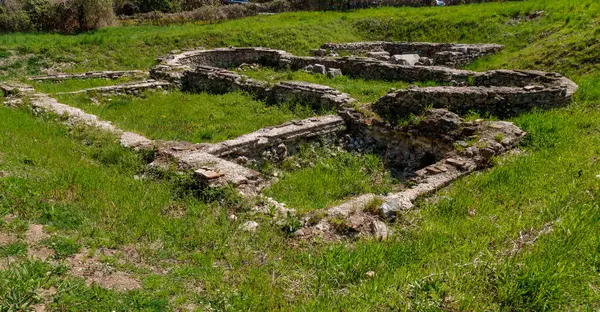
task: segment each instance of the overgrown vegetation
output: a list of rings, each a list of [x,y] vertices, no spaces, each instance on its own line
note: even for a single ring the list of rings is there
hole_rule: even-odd
[[[49,0],[9,0],[3,2],[0,6],[0,32],[32,32],[36,31],[72,33],[93,30],[116,23],[111,0],[74,0],[53,2]]]
[[[360,155],[348,152],[340,148],[336,148],[326,145],[320,147],[313,144],[304,146],[297,155],[287,158],[282,165],[278,175],[281,179],[264,193],[269,196],[301,211],[306,211],[325,208],[350,197],[368,193],[385,194],[391,191],[394,183],[390,173],[384,169],[382,160],[377,155]]]
[[[179,182],[144,175],[142,157],[117,145],[114,138],[67,130],[63,125],[19,110],[0,107],[0,171],[8,174],[0,179],[0,215],[12,214],[15,218],[0,222],[0,231],[23,234],[29,222],[42,223],[51,234],[72,239],[86,248],[106,247],[121,250],[134,245],[144,263],[160,268],[153,273],[132,265],[121,268],[142,281],[142,289],[126,292],[109,291],[69,275],[66,265],[25,259],[23,244],[3,246],[0,270],[0,310],[26,309],[43,301],[39,294],[54,287],[47,306],[55,310],[171,310],[189,308],[203,310],[468,311],[566,311],[599,310],[600,208],[598,204],[600,164],[600,91],[598,30],[596,26],[600,4],[591,0],[577,1],[557,0],[518,2],[439,8],[374,9],[343,13],[293,13],[204,26],[193,25],[110,28],[75,36],[43,35],[6,35],[0,37],[2,74],[18,78],[56,64],[70,64],[69,70],[145,68],[153,64],[155,57],[175,48],[199,46],[266,46],[303,54],[327,41],[385,40],[495,42],[507,45],[504,53],[475,62],[472,69],[527,68],[557,71],[573,77],[581,87],[570,107],[543,112],[532,112],[512,119],[528,133],[520,154],[498,158],[496,168],[466,177],[405,213],[391,227],[394,236],[385,241],[357,240],[331,244],[299,242],[286,233],[298,227],[297,219],[286,220],[287,231],[268,215],[256,214],[238,200],[209,201],[179,191]],[[245,221],[258,221],[259,227],[254,234],[239,229]],[[541,10],[541,17],[526,18]]]

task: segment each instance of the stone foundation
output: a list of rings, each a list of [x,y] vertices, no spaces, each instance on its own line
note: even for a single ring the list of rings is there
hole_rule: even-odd
[[[310,237],[327,233],[333,237],[343,236],[332,222],[336,218],[346,218],[350,232],[383,238],[387,236],[387,227],[379,218],[393,219],[405,209],[411,208],[416,199],[440,188],[461,176],[490,165],[490,160],[516,146],[525,133],[511,123],[499,121],[465,121],[458,115],[473,111],[503,117],[516,115],[537,108],[547,109],[567,105],[578,86],[557,73],[503,70],[476,72],[440,66],[402,65],[390,63],[382,52],[392,55],[413,54],[411,63],[421,63],[422,58],[452,66],[500,51],[503,47],[495,45],[474,45],[376,42],[323,46],[327,49],[360,51],[367,50],[380,59],[356,57],[298,57],[284,51],[262,48],[225,48],[209,50],[203,49],[174,53],[160,59],[160,64],[152,68],[151,77],[157,81],[81,90],[77,92],[123,93],[135,94],[148,88],[176,87],[188,92],[206,92],[219,94],[241,91],[272,104],[285,103],[309,105],[316,111],[336,111],[337,115],[309,118],[259,130],[234,139],[214,144],[153,141],[136,134],[120,130],[110,123],[72,107],[59,103],[46,95],[36,93],[30,86],[0,85],[0,89],[8,95],[7,105],[19,105],[29,98],[33,108],[64,115],[69,124],[83,124],[119,134],[122,146],[154,150],[155,158],[151,166],[172,168],[192,174],[201,186],[217,186],[232,185],[248,196],[257,195],[270,181],[246,165],[257,160],[280,161],[293,154],[303,142],[314,140],[346,140],[346,147],[357,152],[371,152],[379,154],[390,171],[397,176],[414,182],[414,186],[399,193],[382,196],[367,194],[327,211],[327,216],[314,225],[308,224],[296,234],[300,237]],[[321,67],[339,69],[345,75],[355,78],[411,82],[434,81],[446,86],[441,86],[392,91],[371,105],[359,107],[351,97],[330,87],[304,82],[281,82],[274,85],[252,79],[227,69],[244,64],[258,64],[275,68],[299,70],[318,63]],[[376,213],[364,211],[365,206],[374,200],[381,200]]]
[[[174,87],[171,83],[165,81],[145,80],[146,81],[135,82],[115,85],[111,86],[97,87],[80,90],[72,92],[62,92],[56,94],[72,94],[91,93],[95,93],[105,95],[132,95],[137,96],[142,93],[149,90],[156,91],[170,89]]]
[[[570,99],[567,95],[567,88],[555,87],[546,88],[541,86],[513,87],[443,87],[412,88],[389,93],[372,105],[373,110],[388,121],[395,123],[398,119],[413,115],[419,115],[423,113],[426,107],[445,108],[459,114],[465,114],[469,112],[476,112],[484,116],[492,115],[503,118],[514,116],[532,110],[533,108],[548,109],[565,106],[569,103]]]
[[[132,70],[130,71],[101,71],[81,73],[71,74],[60,73],[56,74],[40,76],[33,76],[29,78],[29,80],[36,81],[61,81],[71,79],[117,79],[123,77],[144,77],[148,75],[148,73],[140,70]]]
[[[338,52],[347,52],[355,54],[365,54],[369,52],[386,52],[390,55],[417,54],[422,57],[426,57],[433,60],[433,65],[446,66],[451,67],[462,66],[472,62],[477,58],[498,53],[504,49],[504,46],[493,44],[469,44],[447,43],[430,43],[408,42],[356,42],[354,43],[328,43],[321,46],[321,49]]]

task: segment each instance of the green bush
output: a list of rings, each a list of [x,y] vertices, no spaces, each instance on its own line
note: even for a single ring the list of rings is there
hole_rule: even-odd
[[[10,10],[6,9],[0,11],[0,32],[33,32],[38,31],[71,33],[92,30],[113,24],[115,19],[112,7],[112,0],[73,0],[62,2],[51,2],[48,0],[25,0],[21,5]]]

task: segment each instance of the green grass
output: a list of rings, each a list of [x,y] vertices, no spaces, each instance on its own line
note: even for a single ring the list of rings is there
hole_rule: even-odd
[[[52,82],[54,81],[26,81],[25,83],[31,84],[36,90],[36,91],[49,94],[53,94],[63,92],[71,92],[90,88],[108,86],[140,80],[142,78],[132,77],[122,77],[117,79],[69,79],[62,81]]]
[[[507,49],[504,53],[477,63],[473,68],[482,69],[504,67],[534,68],[544,70],[555,70],[568,74],[589,73],[598,68],[596,60],[599,54],[596,29],[594,22],[600,11],[600,4],[592,0],[574,2],[565,0],[537,1],[494,3],[447,7],[442,9],[436,7],[422,8],[389,8],[360,10],[345,12],[297,12],[266,16],[259,16],[207,25],[139,26],[111,27],[88,33],[68,36],[57,34],[10,34],[0,36],[0,45],[5,50],[14,51],[25,57],[0,66],[7,76],[11,76],[35,73],[56,63],[64,63],[70,71],[82,71],[94,69],[145,69],[154,64],[156,57],[163,55],[174,49],[201,46],[209,47],[236,46],[263,46],[281,49],[302,55],[325,42],[344,42],[366,40],[388,40],[458,42],[494,42],[506,45]],[[526,16],[536,11],[545,11],[542,18],[527,21]]]
[[[123,310],[174,310],[193,303],[198,310],[381,311],[592,311],[600,309],[600,235],[599,179],[600,169],[600,102],[599,49],[597,21],[600,10],[599,2],[557,0],[516,2],[437,8],[388,8],[346,12],[296,13],[257,17],[208,25],[118,27],[72,36],[53,34],[17,34],[0,36],[0,46],[24,55],[35,54],[0,68],[7,75],[19,78],[56,62],[73,63],[72,70],[148,68],[157,56],[177,47],[209,46],[266,46],[303,54],[327,41],[390,40],[488,42],[506,44],[506,51],[468,66],[473,69],[528,68],[557,71],[571,76],[582,86],[570,107],[543,112],[531,112],[512,120],[529,133],[521,147],[524,153],[498,158],[495,168],[465,177],[405,214],[390,226],[394,237],[382,242],[364,239],[330,244],[322,242],[310,244],[293,241],[279,223],[269,216],[253,214],[248,204],[234,197],[190,192],[181,177],[164,179],[144,178],[142,157],[119,147],[114,138],[68,130],[63,125],[15,109],[0,108],[0,169],[10,175],[0,179],[0,215],[15,214],[17,219],[2,225],[1,229],[22,233],[30,221],[44,224],[56,236],[67,237],[90,249],[101,247],[121,248],[132,244],[139,248],[143,262],[170,269],[159,275],[130,267],[128,272],[142,281],[142,289],[123,293],[90,286],[68,274],[66,265],[26,260],[23,247],[11,246],[6,254],[17,256],[11,266],[0,269],[0,310],[21,309],[41,301],[34,294],[49,287],[58,288],[49,306],[56,310],[92,311]],[[252,220],[259,222],[258,232],[251,234],[238,230],[241,223]],[[525,14],[544,9],[543,18],[527,21]],[[285,174],[281,183],[302,175],[302,169]],[[306,176],[295,185],[309,189]],[[325,207],[330,200],[314,190]],[[533,239],[549,223],[552,230]],[[234,222],[227,217],[233,213],[238,217]],[[519,242],[523,235],[531,244]],[[330,189],[341,184],[322,185]]]
[[[241,135],[269,126],[277,125],[289,120],[306,118],[315,115],[308,108],[301,106],[296,106],[292,108],[285,106],[268,106],[263,102],[254,100],[248,95],[240,93],[234,93],[222,95],[196,94],[174,91],[166,94],[160,93],[150,93],[145,97],[140,98],[125,96],[110,98],[101,98],[101,104],[93,103],[88,95],[62,95],[58,97],[62,102],[79,107],[90,113],[95,114],[104,119],[112,122],[123,129],[142,134],[152,139],[176,140],[194,142],[216,142],[234,138]]]
[[[344,151],[336,150],[332,151],[321,148],[314,149],[307,146],[299,154],[287,159],[282,167],[281,179],[264,192],[264,194],[286,204],[290,207],[302,212],[329,207],[351,197],[368,193],[386,194],[392,190],[393,180],[390,174],[383,167],[383,163],[377,155],[359,155]]]

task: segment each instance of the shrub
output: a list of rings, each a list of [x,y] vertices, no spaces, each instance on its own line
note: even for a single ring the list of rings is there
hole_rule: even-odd
[[[0,32],[28,32],[37,31],[60,32],[69,33],[92,30],[113,24],[115,19],[111,0],[73,0],[53,3],[48,0],[27,0],[17,6],[17,2],[11,2],[10,11],[8,6],[2,11],[0,11]]]

